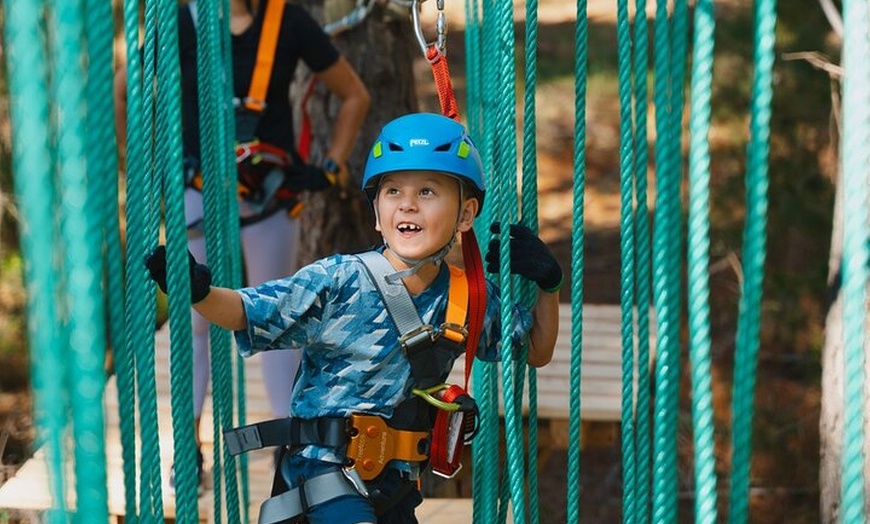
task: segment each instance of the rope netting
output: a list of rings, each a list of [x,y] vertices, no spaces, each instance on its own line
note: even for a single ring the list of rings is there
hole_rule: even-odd
[[[108,521],[103,358],[108,347],[113,353],[117,380],[126,523],[164,522],[154,350],[155,287],[141,261],[159,241],[168,247],[172,439],[177,481],[175,499],[177,522],[198,522],[197,463],[193,421],[190,299],[181,151],[180,84],[176,2],[125,0],[123,7],[127,70],[125,251],[121,249],[112,93],[112,16],[110,3],[18,0],[4,4],[5,49],[8,71],[14,170],[28,298],[28,329],[39,445],[45,450],[54,505],[45,513],[47,522],[67,522],[72,511],[64,494],[74,488],[77,522]],[[617,0],[616,14],[619,126],[622,486],[623,522],[676,522],[681,353],[687,348],[691,377],[694,512],[697,522],[717,522],[720,493],[727,493],[730,522],[748,522],[753,411],[766,249],[768,162],[776,16],[774,0],[756,1],[749,135],[746,151],[746,212],[742,252],[742,286],[735,346],[731,472],[727,490],[716,474],[710,335],[710,135],[715,22],[713,1],[695,2],[690,36],[688,0],[657,1],[650,52],[646,1]],[[493,0],[474,0],[465,5],[466,90],[467,112],[463,115],[490,175],[481,224],[520,222],[538,231],[537,98],[538,1],[526,1],[524,44],[518,71],[512,4]],[[868,187],[870,159],[870,55],[867,2],[845,0],[842,169],[845,202],[843,274],[845,360],[842,521],[864,522],[867,473],[863,470],[868,254]],[[502,362],[475,364],[472,390],[481,408],[481,424],[472,457],[474,523],[539,523],[537,442],[537,374],[510,354],[511,307],[502,308]],[[229,1],[198,0],[198,68],[203,170],[209,173],[203,189],[207,254],[215,284],[236,288],[241,278],[230,76]],[[574,47],[573,157],[570,261],[571,345],[568,397],[567,522],[583,521],[580,493],[581,390],[587,134],[588,26],[586,0],[577,0]],[[210,332],[214,414],[214,511],[216,521],[249,522],[247,463],[228,454],[221,431],[245,423],[244,368],[233,354],[230,333],[215,327]],[[533,303],[536,290],[504,270],[497,277],[505,302]],[[500,266],[509,266],[508,227],[501,228]],[[654,136],[648,137],[648,110],[653,109]],[[688,159],[681,148],[684,131],[688,139]],[[655,322],[655,348],[651,347],[650,322]],[[486,246],[490,228],[478,227]],[[74,464],[74,486],[65,465]]]

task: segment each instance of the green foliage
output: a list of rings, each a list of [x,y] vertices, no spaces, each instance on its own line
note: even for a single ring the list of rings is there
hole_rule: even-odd
[[[25,332],[25,309],[26,301],[23,280],[23,263],[17,252],[0,259],[0,326],[0,390],[5,391],[20,390],[27,386],[29,377],[28,368],[28,353]]]

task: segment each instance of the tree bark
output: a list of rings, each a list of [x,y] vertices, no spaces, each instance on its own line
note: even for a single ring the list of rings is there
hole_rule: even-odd
[[[348,59],[370,91],[372,104],[348,163],[351,174],[351,188],[343,194],[337,190],[329,190],[311,195],[301,216],[302,231],[298,262],[304,264],[334,253],[358,252],[380,244],[380,237],[375,230],[371,207],[360,188],[365,161],[369,150],[383,125],[394,118],[417,109],[417,101],[413,72],[413,61],[420,52],[414,39],[409,10],[376,2],[373,9],[360,25],[335,37],[333,41],[344,57]],[[337,113],[339,102],[321,85],[317,85],[306,107],[312,124],[311,160],[319,162],[328,146],[332,129],[330,123]],[[321,23],[331,22],[349,12],[355,5],[354,0],[300,0],[301,4]],[[301,100],[311,73],[302,65],[291,90],[294,101]],[[302,113],[297,106],[295,115],[297,134]]]
[[[829,263],[828,289],[830,290],[830,303],[825,322],[825,338],[822,356],[821,406],[820,417],[820,464],[819,475],[820,497],[820,522],[827,524],[839,523],[842,464],[843,403],[844,369],[842,329],[842,304],[841,281],[842,234],[843,230],[841,176],[835,176],[836,191]]]

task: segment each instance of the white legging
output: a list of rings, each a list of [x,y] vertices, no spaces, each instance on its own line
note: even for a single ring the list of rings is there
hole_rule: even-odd
[[[291,275],[296,271],[295,255],[299,242],[299,224],[297,220],[291,219],[282,211],[266,219],[241,228],[241,240],[247,278],[246,285],[253,286],[266,281]],[[277,418],[289,416],[292,390],[301,357],[301,350],[271,350],[257,354],[261,361],[262,371],[273,416]],[[201,415],[210,377],[208,334],[210,323],[194,311],[192,322],[193,326],[194,370],[194,413],[198,419]],[[204,237],[189,239],[189,249],[199,262],[207,262]]]

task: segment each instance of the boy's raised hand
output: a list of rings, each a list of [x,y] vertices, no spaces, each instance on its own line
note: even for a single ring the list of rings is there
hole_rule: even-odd
[[[539,287],[548,292],[556,292],[561,285],[563,276],[562,271],[557,261],[548,247],[532,230],[522,224],[510,224],[510,271],[535,282]],[[487,270],[491,273],[499,273],[500,241],[498,236],[500,232],[500,222],[495,222],[489,227],[494,236],[489,244],[486,256]]]
[[[192,253],[188,251],[188,255],[191,286],[191,303],[197,303],[204,299],[210,292],[211,280],[210,270],[206,265],[198,263]],[[146,255],[145,264],[149,272],[150,276],[157,284],[164,293],[167,293],[166,250],[165,246],[159,244],[150,254]]]

